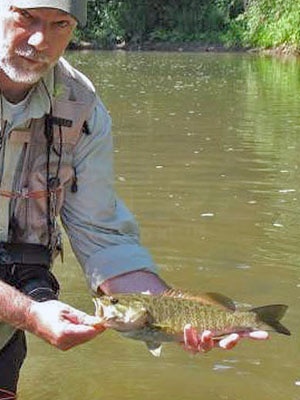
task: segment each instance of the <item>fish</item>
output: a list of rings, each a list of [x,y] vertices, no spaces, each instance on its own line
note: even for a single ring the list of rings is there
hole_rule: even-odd
[[[159,295],[155,295],[148,293],[122,293],[111,296],[105,295],[94,298],[96,310],[95,315],[100,318],[101,322],[106,328],[110,328],[119,332],[126,337],[137,340],[144,341],[150,352],[155,356],[161,355],[162,342],[184,342],[184,328],[188,323],[200,333],[206,330],[212,331],[214,341],[233,333],[245,333],[263,329],[270,330],[286,335],[291,335],[290,331],[280,322],[287,310],[288,306],[284,304],[274,304],[243,310],[238,310],[234,301],[227,296],[217,293],[192,294],[175,289],[170,289]]]

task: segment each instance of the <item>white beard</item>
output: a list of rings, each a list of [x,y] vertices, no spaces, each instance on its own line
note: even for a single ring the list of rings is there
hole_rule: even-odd
[[[30,71],[24,72],[26,71],[21,70],[8,62],[5,62],[5,60],[0,60],[0,68],[10,80],[16,83],[33,84],[34,84],[39,81],[40,77],[41,79],[41,74],[37,72]]]
[[[55,63],[49,65],[48,60],[46,56],[37,54],[34,48],[27,46],[24,48],[20,48],[15,50],[14,56],[9,56],[5,50],[5,48],[0,51],[0,68],[11,81],[18,83],[22,83],[31,85],[39,81],[40,79]],[[45,63],[45,67],[37,70],[32,67],[29,62],[26,62],[26,60],[20,57],[27,57],[41,61]]]

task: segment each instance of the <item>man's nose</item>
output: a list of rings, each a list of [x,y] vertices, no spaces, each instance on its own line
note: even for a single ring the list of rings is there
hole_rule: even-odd
[[[28,44],[35,48],[36,50],[41,51],[42,51],[48,48],[48,43],[46,39],[46,35],[44,31],[40,29],[38,30],[37,30],[30,36],[28,40]]]

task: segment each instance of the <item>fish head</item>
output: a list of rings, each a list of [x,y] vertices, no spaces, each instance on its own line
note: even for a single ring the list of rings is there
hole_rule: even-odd
[[[106,327],[115,329],[124,332],[129,331],[143,327],[147,321],[148,315],[147,311],[143,305],[142,302],[129,296],[124,296],[104,296],[95,298],[94,301],[96,308],[96,316],[100,317],[102,321],[100,322]]]

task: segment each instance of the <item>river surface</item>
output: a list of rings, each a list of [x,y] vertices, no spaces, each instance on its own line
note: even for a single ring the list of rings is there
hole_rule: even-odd
[[[160,359],[152,357],[143,344],[123,338],[114,332],[106,332],[91,342],[65,353],[60,352],[33,336],[29,336],[29,350],[20,385],[20,399],[125,400],[300,400],[300,394],[300,248],[299,244],[300,184],[300,63],[296,60],[283,60],[247,54],[83,52],[67,54],[67,58],[93,80],[114,121],[116,186],[119,194],[140,221],[142,243],[148,247],[160,268],[161,276],[171,284],[196,291],[214,291],[224,293],[242,304],[250,306],[284,302],[290,306],[283,323],[294,333],[291,337],[275,334],[266,342],[244,341],[231,351],[215,350],[205,355],[192,356],[173,344],[166,345]],[[65,265],[57,264],[55,269],[62,286],[62,300],[91,313],[93,306],[78,264],[67,245]]]

